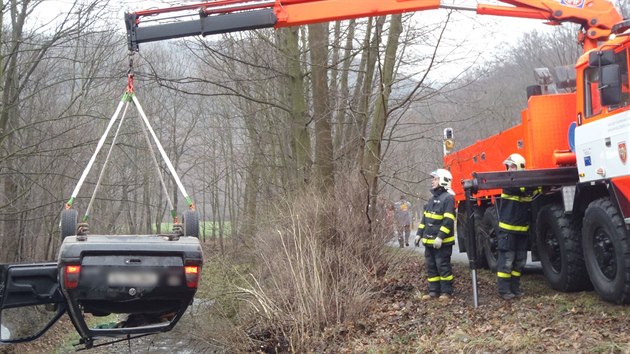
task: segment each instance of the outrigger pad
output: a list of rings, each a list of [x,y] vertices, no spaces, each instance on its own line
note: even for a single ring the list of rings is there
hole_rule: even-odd
[[[174,239],[168,235],[91,235],[83,238],[72,236],[67,237],[61,246],[58,261],[61,289],[68,302],[68,311],[75,327],[82,338],[82,344],[89,348],[95,338],[146,334],[170,331],[180,319],[193,299],[198,284],[203,263],[203,253],[198,239],[194,237],[181,237]],[[98,316],[89,321],[98,324],[91,326],[87,324],[86,315]]]

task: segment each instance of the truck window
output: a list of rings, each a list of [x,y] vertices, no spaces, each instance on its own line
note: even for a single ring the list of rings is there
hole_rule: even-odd
[[[586,118],[591,117],[598,114],[602,111],[599,87],[599,68],[587,68],[584,76],[585,84],[585,101],[585,114]],[[608,107],[609,111],[621,109],[630,105],[630,84],[628,72],[628,50],[623,50],[623,51],[615,55],[615,63],[619,64],[622,84],[622,99],[620,105],[610,106]]]

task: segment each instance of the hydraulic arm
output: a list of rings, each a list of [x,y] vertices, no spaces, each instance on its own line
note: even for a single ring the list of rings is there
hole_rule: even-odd
[[[125,15],[129,49],[137,52],[141,43],[198,35],[207,35],[254,29],[274,27],[278,28],[323,22],[402,13],[444,8],[475,11],[479,14],[548,20],[548,24],[555,25],[564,22],[570,22],[579,24],[583,27],[578,39],[586,51],[596,47],[597,41],[604,40],[610,35],[612,26],[624,20],[609,0],[584,0],[578,1],[558,0],[499,0],[509,6],[502,5],[480,4],[475,7],[460,7],[440,4],[440,0],[218,0],[165,8],[132,12]]]

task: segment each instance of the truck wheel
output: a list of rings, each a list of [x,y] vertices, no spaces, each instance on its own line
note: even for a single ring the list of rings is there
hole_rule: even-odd
[[[60,226],[61,240],[63,241],[67,236],[71,236],[76,235],[77,231],[77,227],[78,211],[74,209],[64,209],[61,214],[60,222]]]
[[[474,207],[473,210],[473,215],[475,222],[476,258],[476,264],[479,269],[486,269],[488,266],[484,255],[483,242],[484,236],[480,236],[480,232],[483,213],[481,209]],[[457,213],[457,228],[456,228],[458,243],[460,252],[468,252],[468,242],[465,237],[465,230],[468,220],[464,205],[460,205],[461,211]]]
[[[479,237],[482,239],[483,249],[488,267],[494,272],[497,270],[498,250],[498,241],[497,237],[498,225],[498,217],[495,205],[491,206],[485,210],[482,221],[481,228],[477,234],[483,236]]]
[[[539,212],[537,219],[537,248],[544,274],[551,287],[557,290],[565,292],[578,291],[592,288],[588,278],[584,261],[580,239],[579,225],[572,219],[564,214],[562,206],[557,204],[545,205]]]
[[[582,243],[586,267],[591,281],[600,297],[607,301],[619,304],[630,304],[630,241],[624,225],[624,221],[610,198],[606,197],[591,202],[585,212],[582,231]]]
[[[199,215],[198,211],[194,210],[186,210],[183,216],[184,232],[184,236],[199,237]]]

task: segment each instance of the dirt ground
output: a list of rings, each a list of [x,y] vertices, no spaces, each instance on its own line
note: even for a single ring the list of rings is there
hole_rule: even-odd
[[[320,339],[314,341],[309,351],[320,353],[424,353],[429,352],[466,353],[470,352],[503,353],[630,353],[630,307],[605,303],[592,291],[573,293],[559,293],[549,288],[540,272],[524,274],[522,283],[527,296],[518,300],[504,301],[496,294],[495,277],[489,270],[478,270],[479,307],[474,307],[470,272],[466,264],[454,264],[456,294],[450,302],[423,301],[419,298],[426,290],[424,266],[421,256],[414,252],[401,251],[400,266],[389,270],[386,276],[373,285],[377,295],[375,303],[361,319],[327,328]],[[74,330],[68,320],[55,325],[52,331],[39,340],[27,345],[0,346],[0,353],[68,353],[74,351],[68,340]],[[118,352],[132,349],[125,344],[86,352]],[[188,352],[179,349],[172,352]]]
[[[444,303],[435,300],[421,301],[420,296],[427,291],[423,261],[418,255],[410,253],[402,262],[398,269],[390,270],[379,286],[382,290],[376,305],[370,309],[365,319],[327,329],[325,339],[312,351],[319,352],[362,353],[368,352],[387,353],[463,352],[506,353],[524,352],[595,353],[630,353],[629,307],[602,302],[595,292],[560,293],[549,288],[541,272],[525,274],[522,280],[525,297],[517,300],[507,301],[501,299],[496,292],[495,276],[488,270],[477,270],[479,297],[479,305],[476,309],[473,305],[471,273],[466,264],[455,264],[454,269],[456,294],[450,302]]]

